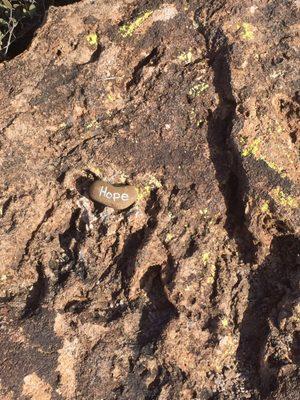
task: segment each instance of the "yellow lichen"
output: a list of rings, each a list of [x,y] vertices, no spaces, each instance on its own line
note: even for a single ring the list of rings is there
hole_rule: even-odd
[[[225,316],[222,320],[221,318],[221,324],[225,329],[227,327],[229,323],[227,318]]]
[[[239,28],[241,29],[241,37],[245,40],[253,40],[254,38],[254,28],[252,24],[244,22],[244,24],[243,22]]]
[[[99,177],[102,176],[103,172],[103,170],[97,167],[91,166],[93,165],[88,165],[88,170],[92,172],[95,175]]]
[[[211,265],[210,267],[210,271],[209,271],[210,273],[206,281],[207,281],[208,284],[213,284],[215,280],[216,271],[216,267],[215,265]]]
[[[206,264],[209,260],[210,256],[210,252],[204,252],[202,255],[202,261]]]
[[[166,243],[170,242],[174,237],[174,234],[170,233],[167,233],[165,240]]]
[[[171,219],[175,218],[175,215],[171,212],[169,210],[168,215],[169,220],[173,220]]]
[[[195,124],[198,128],[199,127],[206,121],[204,120],[205,119],[199,118],[198,112],[197,114],[194,108],[192,109],[191,110],[189,114],[190,122]]]
[[[184,0],[185,5],[184,3],[183,7],[184,11],[188,11],[190,7],[189,2],[189,0]]]
[[[133,22],[122,25],[119,29],[119,31],[122,37],[124,37],[124,38],[132,36],[135,31],[152,15],[153,11],[146,11],[145,13],[136,18]]]
[[[150,185],[154,188],[154,187],[157,188],[161,188],[162,186],[161,182],[154,176],[150,176],[148,183]]]
[[[245,157],[249,156],[250,155],[255,156],[253,157],[257,158],[260,150],[260,146],[261,142],[259,138],[255,138],[251,143],[245,145],[242,152],[242,156]],[[245,140],[244,137],[243,139]]]
[[[162,186],[161,182],[154,176],[150,176],[145,186],[137,188],[137,201],[140,201],[148,197],[153,189],[157,188],[161,188]]]
[[[98,119],[93,119],[95,120],[91,120],[88,124],[85,125],[85,129],[87,130],[92,128],[94,127],[98,127],[99,125],[98,121],[96,120]]]
[[[293,208],[298,208],[299,204],[299,203],[298,199],[289,195],[288,195],[285,193],[278,187],[272,191],[275,201],[284,207]]]
[[[137,200],[138,202],[146,198],[150,195],[151,191],[151,188],[147,185],[146,186],[141,188],[137,188]]]
[[[97,46],[98,44],[98,35],[96,33],[92,33],[88,35],[87,34],[86,39],[91,46]]]
[[[180,56],[179,54],[178,58],[180,61],[188,64],[192,62],[193,60],[193,55],[191,50],[187,51],[189,52],[184,52],[180,53]]]
[[[258,138],[254,139],[253,141],[248,144],[247,142],[247,138],[242,136],[239,140],[242,147],[242,153],[241,153],[243,157],[253,156],[256,160],[261,160],[265,162],[268,166],[270,168],[274,170],[279,173],[282,177],[285,177],[286,175],[283,169],[284,168],[279,167],[275,162],[271,161],[270,161],[262,154],[261,147],[261,140]]]
[[[208,211],[208,209],[206,208],[204,209],[200,209],[199,211],[200,215],[207,215]]]
[[[262,204],[261,209],[261,211],[264,213],[269,213],[270,209],[269,208],[269,203],[270,202],[266,201]]]
[[[284,172],[284,170],[278,166],[278,165],[271,161],[266,160],[266,158],[262,156],[261,158],[268,166],[270,168],[274,170],[279,173],[282,177],[285,177],[286,175]]]
[[[272,72],[269,76],[271,77],[269,78],[275,79],[279,77],[282,77],[283,76],[285,72],[283,69],[283,71],[279,70],[281,71],[276,71]]]
[[[114,100],[114,99],[113,95],[109,93],[108,95],[107,93],[107,97],[109,101],[113,102]]]
[[[191,88],[188,93],[190,97],[196,97],[200,95],[200,94],[208,89],[209,85],[205,82],[201,82],[196,84],[192,87]]]

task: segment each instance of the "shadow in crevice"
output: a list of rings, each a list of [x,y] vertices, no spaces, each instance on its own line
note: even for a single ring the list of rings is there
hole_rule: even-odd
[[[21,315],[21,319],[25,319],[32,316],[40,308],[43,301],[46,296],[48,289],[48,280],[44,272],[44,268],[42,264],[38,263],[36,267],[37,274],[38,276],[37,280],[33,285],[30,293],[27,298],[25,307]]]
[[[87,275],[86,267],[83,261],[80,256],[80,249],[81,245],[85,238],[86,234],[86,225],[81,215],[81,209],[77,208],[72,213],[68,229],[66,231],[59,235],[59,242],[61,247],[64,251],[67,257],[66,262],[69,266],[59,271],[58,278],[58,284],[63,285],[68,278],[72,270],[79,276],[83,279],[85,279]]]
[[[149,351],[154,352],[157,340],[159,339],[168,322],[177,315],[177,311],[173,304],[169,301],[164,289],[164,285],[161,274],[161,265],[153,265],[144,274],[140,282],[140,288],[147,294],[147,302],[142,301],[140,305],[142,307],[139,327],[139,331],[136,342],[136,357],[138,358],[142,351]],[[122,291],[128,299],[130,288],[130,282],[135,272],[137,256],[141,248],[145,246],[158,225],[158,216],[161,209],[161,205],[157,196],[157,191],[153,191],[149,200],[145,211],[149,216],[147,223],[143,228],[129,236],[125,243],[122,253],[118,258],[117,265],[116,274],[121,273],[121,287],[116,295]],[[169,258],[166,269],[171,268],[171,261]]]
[[[165,293],[163,284],[161,278],[161,266],[152,266],[143,277],[141,282],[141,286],[145,291],[149,299],[149,303],[143,307],[140,323],[140,331],[137,340],[139,346],[143,347],[150,343],[155,345],[169,321],[178,315],[176,308],[168,299]]]
[[[126,86],[127,92],[133,86],[137,86],[140,81],[142,77],[144,67],[145,67],[150,64],[153,65],[157,65],[157,64],[159,60],[160,56],[159,57],[158,47],[156,47],[152,49],[152,50],[148,55],[141,59],[135,67],[133,72],[132,74],[132,78],[127,82]]]
[[[233,128],[236,117],[236,104],[231,83],[230,56],[230,47],[227,39],[221,29],[208,22],[204,25],[201,21],[201,14],[204,9],[200,8],[195,11],[195,20],[198,26],[198,29],[205,39],[208,61],[214,73],[213,83],[219,98],[218,106],[215,111],[210,113],[208,124],[208,129],[207,138],[210,151],[210,156],[214,166],[218,183],[226,205],[227,215],[225,226],[229,236],[234,239],[238,247],[240,256],[244,262],[252,262],[255,260],[256,250],[253,237],[247,225],[245,214],[246,200],[249,189],[248,180],[242,162],[240,154],[234,142],[232,135]]]
[[[129,293],[129,282],[131,278],[134,273],[134,270],[138,253],[144,242],[146,241],[149,234],[146,227],[143,228],[132,234],[128,237],[123,248],[121,255],[118,257],[116,273],[117,274],[121,273],[121,287],[119,290],[121,293],[122,289],[127,297]]]
[[[263,398],[269,395],[277,387],[277,377],[280,366],[280,358],[275,365],[271,360],[269,365],[262,367],[262,360],[264,356],[264,350],[270,332],[269,323],[270,319],[276,327],[278,313],[277,306],[285,295],[293,295],[297,290],[297,272],[299,280],[299,264],[297,267],[297,259],[300,247],[300,240],[292,235],[283,235],[273,239],[270,248],[270,253],[259,268],[250,275],[250,286],[248,298],[248,306],[244,314],[240,330],[240,340],[237,355],[239,365],[239,369],[246,381],[250,389],[258,391]]]
[[[64,6],[80,2],[82,0],[48,0],[48,4],[58,7]]]
[[[117,265],[116,274],[121,273],[121,280],[122,284],[120,289],[118,293],[115,293],[117,296],[119,292],[124,291],[125,295],[128,296],[130,287],[129,283],[134,273],[136,261],[137,256],[139,251],[144,245],[150,237],[152,233],[155,229],[157,225],[157,217],[160,210],[160,203],[157,197],[157,190],[152,192],[145,211],[149,216],[147,223],[144,227],[130,235],[125,242],[121,255],[117,258]]]

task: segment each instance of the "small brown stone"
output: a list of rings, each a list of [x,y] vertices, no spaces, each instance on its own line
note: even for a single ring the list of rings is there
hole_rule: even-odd
[[[135,202],[137,198],[137,189],[133,186],[114,186],[106,182],[101,180],[97,180],[90,186],[89,193],[92,199],[105,205],[113,208],[118,210],[122,210],[127,208]]]

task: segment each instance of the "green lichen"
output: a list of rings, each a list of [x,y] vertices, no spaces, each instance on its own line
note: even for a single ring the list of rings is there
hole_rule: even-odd
[[[119,30],[120,33],[123,38],[131,37],[136,30],[152,15],[153,11],[146,11],[146,12],[138,17],[133,21],[130,23],[125,24],[120,27]]]
[[[205,82],[200,82],[191,87],[191,88],[188,93],[190,97],[196,97],[198,96],[209,88],[209,85]]]

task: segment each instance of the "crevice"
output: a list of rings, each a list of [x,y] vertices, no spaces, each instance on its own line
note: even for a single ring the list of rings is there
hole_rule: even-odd
[[[189,244],[187,249],[183,258],[188,258],[192,257],[195,252],[197,251],[199,246],[198,246],[197,242],[194,237],[192,237],[189,242]]]
[[[4,202],[3,202],[0,213],[2,218],[4,217],[9,207],[13,200],[13,196],[8,197]]]
[[[100,56],[103,51],[104,50],[100,44],[98,44],[96,49],[92,54],[88,63],[89,64],[95,63],[95,62],[99,60]]]
[[[51,5],[56,6],[54,7],[59,7],[68,5],[76,3],[78,3],[82,0],[52,0],[52,1],[50,0],[49,3]]]
[[[5,135],[5,131],[10,127],[21,114],[24,114],[21,112],[16,113],[8,122],[7,122],[5,126],[2,127],[1,130],[0,129],[2,135]],[[1,61],[1,56],[0,58],[0,63]]]
[[[64,308],[64,312],[70,312],[68,313],[78,314],[85,310],[90,302],[87,298],[86,300],[72,300],[68,302],[67,303]]]
[[[54,208],[53,204],[45,213],[43,218],[36,228],[32,233],[30,238],[27,242],[21,258],[18,264],[17,269],[19,270],[21,267],[25,259],[29,253],[30,247],[35,238],[39,231],[41,227],[50,217],[51,216],[54,209]]]
[[[46,295],[48,288],[48,281],[45,275],[43,265],[40,263],[38,263],[36,269],[38,276],[37,280],[34,284],[27,298],[25,307],[21,315],[21,320],[32,316],[38,309],[41,306],[42,302]]]
[[[140,328],[137,340],[138,346],[143,347],[150,343],[155,345],[169,321],[179,315],[174,305],[167,298],[161,278],[161,266],[151,266],[141,280],[141,287],[145,290],[150,302],[143,307],[140,323]]]
[[[148,65],[148,64],[157,65],[159,58],[158,47],[155,47],[147,56],[140,60],[133,70],[132,77],[128,83],[127,81],[126,88],[128,90],[133,86],[137,86],[140,81],[141,80],[144,67]]]
[[[218,294],[219,282],[220,267],[217,264],[216,266],[216,270],[213,283],[212,284],[212,288],[210,296],[210,303],[211,303],[213,307],[217,304],[216,298]]]
[[[292,130],[289,134],[291,139],[292,144],[295,144],[297,141],[297,132],[295,129],[293,132]]]
[[[268,397],[277,386],[277,381],[280,364],[276,365],[269,365],[268,372],[268,380],[262,370],[261,359],[264,353],[265,347],[270,331],[270,319],[276,325],[277,323],[278,305],[286,295],[297,296],[297,278],[298,268],[297,261],[300,245],[299,239],[293,235],[284,235],[273,238],[269,254],[257,270],[251,273],[249,280],[250,286],[248,297],[248,306],[245,312],[240,328],[240,340],[237,355],[240,373],[243,375],[250,389],[257,390],[261,393],[262,398]]]
[[[248,189],[248,180],[244,170],[240,154],[236,146],[232,137],[232,132],[234,123],[236,116],[236,104],[231,84],[230,55],[230,48],[226,37],[221,29],[213,25],[209,20],[209,12],[207,19],[203,24],[200,19],[203,14],[203,8],[198,8],[195,12],[194,18],[198,26],[198,30],[203,36],[205,40],[208,60],[214,74],[213,83],[219,98],[219,104],[215,111],[210,113],[208,124],[208,129],[207,138],[210,151],[210,156],[214,166],[219,187],[224,199],[226,207],[226,216],[225,229],[227,230],[229,237],[234,239],[237,245],[241,259],[245,262],[252,262],[255,260],[256,250],[253,237],[247,225],[245,214],[246,200]]]
[[[161,276],[161,266],[157,265],[149,268],[142,278],[140,283],[141,287],[148,295],[149,301],[143,305],[140,330],[137,341],[137,346],[139,350],[149,343],[154,344],[159,337],[167,322],[171,320],[176,313],[176,309],[170,302],[165,294]],[[157,190],[153,190],[148,201],[145,211],[149,216],[147,223],[143,228],[134,233],[129,236],[125,243],[121,254],[117,257],[115,273],[113,279],[117,279],[117,275],[121,274],[121,287],[113,294],[116,298],[122,291],[130,304],[133,306],[133,302],[129,300],[130,282],[135,272],[136,264],[136,259],[139,252],[151,237],[158,224],[158,215],[161,209],[161,205],[157,196]],[[120,318],[126,309],[121,308],[117,310],[116,314],[113,318]],[[105,276],[110,273],[106,269]]]
[[[145,242],[148,235],[147,231],[147,227],[143,227],[143,228],[132,234],[128,237],[124,245],[121,255],[118,257],[117,264],[116,274],[121,273],[121,278],[122,286],[120,289],[121,291],[122,289],[127,297],[129,293],[129,286],[128,284],[134,272],[134,267],[136,262],[136,258],[139,251]]]
[[[234,329],[238,329],[238,320],[239,316],[238,305],[240,298],[240,294],[241,288],[240,286],[242,282],[243,278],[241,274],[237,273],[236,278],[237,276],[237,280],[236,282],[233,286],[231,290],[231,304],[230,309],[231,307],[231,312]]]
[[[147,223],[144,227],[130,235],[127,239],[124,245],[121,255],[118,257],[117,262],[116,274],[121,273],[121,277],[122,287],[119,289],[124,291],[125,296],[128,296],[129,292],[129,283],[133,275],[136,262],[136,258],[139,251],[151,236],[152,232],[153,232],[157,225],[157,217],[160,210],[160,203],[157,197],[157,190],[153,190],[151,194],[147,204],[145,212],[149,215]]]
[[[177,263],[167,247],[166,245],[165,247],[168,255],[167,262],[164,268],[164,285],[167,286],[169,291],[173,291],[175,284],[175,275],[177,271],[177,267],[178,267]]]
[[[85,279],[87,275],[86,267],[84,261],[80,255],[80,247],[86,235],[86,225],[84,221],[82,216],[81,209],[77,208],[72,214],[70,221],[69,228],[63,233],[59,235],[59,239],[60,245],[64,251],[67,257],[68,263],[70,264],[69,268],[65,268],[64,270],[60,272],[58,280],[58,285],[63,285],[68,278],[71,271],[74,271],[77,275],[83,279]]]

